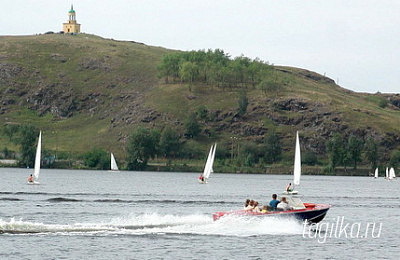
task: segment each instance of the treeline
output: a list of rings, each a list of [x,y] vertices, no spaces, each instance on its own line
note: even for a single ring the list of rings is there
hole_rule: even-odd
[[[184,159],[197,160],[204,160],[209,147],[205,147],[197,142],[178,132],[173,127],[166,127],[162,130],[154,128],[150,129],[138,127],[130,135],[125,148],[126,158],[116,158],[125,162],[123,169],[132,170],[145,170],[148,166],[148,162],[155,158],[166,160],[168,165],[172,165],[174,160]],[[400,150],[393,150],[388,158],[379,158],[378,143],[372,138],[364,139],[355,135],[345,136],[339,133],[334,133],[326,143],[326,151],[327,157],[322,157],[310,150],[302,149],[302,164],[307,165],[318,165],[322,167],[325,173],[333,173],[337,167],[351,167],[356,169],[359,164],[367,165],[373,170],[378,165],[397,168],[400,166]],[[281,138],[278,133],[271,131],[264,138],[262,143],[256,143],[237,137],[232,137],[218,141],[218,145],[215,166],[230,169],[237,167],[256,167],[261,170],[270,165],[285,165],[293,160],[292,156],[284,156],[284,150],[281,143]],[[3,134],[9,137],[12,142],[20,147],[20,151],[17,157],[21,167],[33,167],[35,152],[39,130],[32,126],[26,125],[11,125],[4,128]],[[75,160],[82,160],[87,168],[100,169],[110,169],[110,153],[100,147],[94,147],[79,157],[75,157]],[[190,130],[193,134],[199,131],[197,123],[194,129],[190,129],[201,114],[191,116],[188,122],[186,133]],[[45,157],[54,157],[54,151],[44,150],[42,163]],[[12,152],[5,148],[8,154]],[[59,155],[66,152],[59,151]]]
[[[187,83],[190,91],[192,83],[202,83],[213,86],[224,88],[251,88],[258,88],[264,91],[273,91],[285,84],[285,80],[277,76],[273,66],[268,63],[263,61],[258,58],[252,59],[242,56],[232,58],[222,50],[218,49],[214,50],[203,50],[184,52],[176,52],[164,55],[158,67],[158,76],[165,79],[166,84],[175,82]]]
[[[400,150],[394,150],[390,155],[389,159],[379,157],[378,148],[378,143],[372,138],[364,139],[355,135],[351,135],[347,137],[336,132],[326,143],[326,151],[327,157],[322,157],[312,151],[302,149],[302,164],[311,166],[318,165],[322,167],[325,173],[333,173],[336,168],[340,167],[357,169],[357,166],[361,164],[366,165],[373,169],[379,165],[397,168],[400,166]],[[193,143],[187,143],[185,139],[180,138],[181,135],[173,129],[168,127],[161,131],[157,129],[148,129],[139,127],[130,135],[126,150],[127,150],[126,167],[129,170],[142,170],[146,169],[148,161],[156,157],[168,159],[169,164],[175,159],[204,159],[208,148],[205,151],[203,146],[196,145]],[[287,163],[284,159],[288,160],[292,163],[293,157],[285,157],[280,135],[272,131],[264,137],[263,143],[259,144],[236,137],[232,137],[226,140],[219,142],[216,157],[216,166],[227,167],[257,167],[261,169],[270,165],[283,164]],[[107,161],[109,164],[109,155],[104,151]],[[96,148],[91,153],[97,153]]]
[[[336,167],[341,166],[345,168],[350,167],[356,169],[358,165],[364,162],[370,165],[371,169],[374,169],[379,166],[382,166],[398,168],[400,165],[400,150],[393,150],[388,159],[379,157],[379,145],[372,137],[365,140],[355,135],[351,135],[347,137],[339,133],[334,133],[330,139],[326,142],[327,153],[329,157],[329,162],[324,169],[325,172],[333,172]]]

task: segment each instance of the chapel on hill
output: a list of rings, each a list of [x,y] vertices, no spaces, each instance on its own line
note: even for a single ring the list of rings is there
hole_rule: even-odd
[[[80,24],[77,23],[76,18],[76,13],[73,8],[73,5],[71,5],[71,9],[68,13],[68,19],[67,23],[63,23],[63,31],[64,33],[73,34],[80,33]]]

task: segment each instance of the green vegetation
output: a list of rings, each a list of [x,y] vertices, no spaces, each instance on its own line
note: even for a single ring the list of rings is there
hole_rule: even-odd
[[[189,114],[185,122],[185,130],[186,128],[185,135],[189,138],[193,138],[197,136],[200,132],[201,131],[200,126],[197,119],[196,112],[195,114],[194,112]]]
[[[178,81],[183,83],[187,83],[191,92],[191,85],[195,82],[223,88],[250,87],[254,88],[271,77],[273,71],[272,66],[264,62],[257,58],[253,60],[249,58],[242,56],[231,59],[229,55],[225,54],[223,50],[217,49],[213,51],[209,49],[207,52],[203,50],[187,52],[180,52],[165,54],[161,62],[158,66],[158,76],[164,78],[166,83],[173,83]]]
[[[155,157],[159,151],[158,146],[160,138],[160,132],[156,130],[149,131],[147,128],[139,127],[131,134],[128,143],[127,151],[128,153],[128,170],[144,170],[147,166],[148,160]]]
[[[368,138],[365,143],[364,145],[365,153],[365,158],[370,165],[371,165],[371,169],[375,169],[377,165],[378,159],[378,146],[376,142],[373,138]]]
[[[265,145],[264,151],[265,149],[265,162],[269,164],[278,162],[281,158],[282,150],[279,138],[275,132],[272,132],[266,137],[264,147]]]
[[[259,59],[251,59],[244,56],[231,57],[222,50],[174,51],[133,42],[118,41],[85,34],[75,36],[54,34],[32,36],[0,37],[0,81],[1,101],[0,118],[2,157],[19,159],[24,165],[28,165],[31,157],[21,154],[30,149],[21,149],[21,144],[6,135],[5,129],[11,126],[32,126],[37,139],[38,129],[42,130],[43,146],[47,156],[56,158],[56,165],[67,165],[71,167],[82,167],[78,162],[84,162],[88,152],[100,150],[102,154],[112,152],[126,169],[142,169],[167,165],[171,170],[178,169],[202,170],[211,143],[218,142],[215,170],[233,172],[289,172],[292,164],[295,132],[299,130],[303,154],[303,163],[316,168],[309,168],[319,172],[319,166],[329,164],[325,169],[335,170],[350,166],[363,169],[389,163],[389,159],[400,149],[398,134],[400,130],[400,99],[397,95],[356,93],[342,88],[329,78],[303,69],[271,65]],[[145,141],[155,131],[159,135],[156,143],[140,144],[134,137],[137,129],[141,129]],[[141,152],[135,152],[135,147],[143,147]],[[101,163],[91,167],[102,168]],[[93,164],[86,162],[86,168]]]
[[[106,170],[110,169],[110,156],[105,150],[94,147],[91,150],[84,154],[84,163],[86,167],[90,168]]]
[[[37,143],[37,139],[39,135],[39,130],[34,127],[30,125],[7,125],[4,129],[4,135],[8,136],[9,139],[16,145],[20,146],[20,155],[21,157],[19,161],[20,165],[24,167],[34,167],[35,158]],[[9,154],[8,149],[3,149],[7,151],[3,153],[6,155]]]
[[[241,92],[239,97],[238,104],[238,113],[241,117],[242,116],[246,113],[249,102],[247,96],[245,92]]]

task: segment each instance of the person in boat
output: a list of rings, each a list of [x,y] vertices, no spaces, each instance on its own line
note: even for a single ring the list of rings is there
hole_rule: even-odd
[[[251,211],[256,213],[260,213],[261,212],[259,207],[257,206],[259,205],[258,201],[254,201],[254,206],[252,210]]]
[[[261,211],[261,213],[267,213],[268,210],[266,205],[264,205]]]
[[[28,176],[28,181],[29,183],[33,183],[34,182],[34,178],[32,174],[30,174],[29,178]]]
[[[250,203],[250,199],[246,199],[246,200],[245,204],[244,209],[248,209],[247,208]]]
[[[276,210],[277,206],[280,202],[281,201],[277,200],[277,194],[272,194],[272,199],[269,203],[269,205],[272,209]]]
[[[201,174],[198,179],[202,182],[204,182],[204,176]]]
[[[294,209],[290,206],[289,205],[286,199],[286,197],[283,197],[281,201],[277,206],[277,209],[285,211],[290,210]]]
[[[294,189],[291,188],[291,183],[289,183],[286,187],[286,191],[289,192],[290,192]]]
[[[245,209],[246,210],[252,211],[254,208],[254,200],[250,200],[249,203]]]

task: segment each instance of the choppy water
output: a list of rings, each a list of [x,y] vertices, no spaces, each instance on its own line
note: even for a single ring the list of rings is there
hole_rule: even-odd
[[[135,172],[125,172],[54,170],[41,170],[40,185],[26,185],[29,169],[0,169],[0,259],[280,259],[284,258],[307,259],[398,259],[400,251],[400,180],[386,181],[382,178],[303,176],[300,188],[303,201],[329,204],[333,205],[325,219],[325,230],[321,227],[310,231],[297,221],[273,217],[265,218],[227,217],[215,222],[211,219],[213,212],[241,208],[246,197],[256,199],[262,204],[268,201],[271,193],[280,193],[292,176],[260,175],[213,174],[208,185],[197,184],[198,173]],[[375,237],[355,236],[356,232],[350,233],[350,226],[359,223],[362,235],[368,223],[376,223]],[[335,237],[335,232],[328,228],[337,223],[338,218],[350,224],[345,233]],[[380,222],[382,226],[379,236],[377,232]]]

